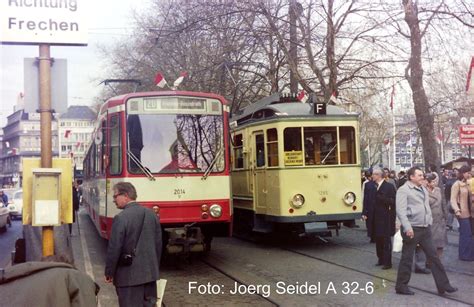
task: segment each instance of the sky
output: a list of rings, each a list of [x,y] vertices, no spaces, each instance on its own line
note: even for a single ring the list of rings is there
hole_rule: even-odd
[[[87,12],[89,26],[87,47],[66,46],[62,47],[54,46],[50,48],[51,57],[56,58],[67,59],[68,73],[68,105],[91,105],[103,86],[98,85],[104,75],[101,72],[104,66],[104,60],[99,51],[99,46],[108,46],[121,39],[125,39],[133,29],[134,25],[133,12],[142,10],[150,5],[150,0],[103,0],[97,1],[85,0],[90,2],[89,12]],[[39,46],[0,45],[0,127],[6,126],[7,116],[13,112],[19,93],[23,91],[23,64],[24,58],[34,58],[39,56]],[[114,76],[104,76],[107,78],[113,78]]]

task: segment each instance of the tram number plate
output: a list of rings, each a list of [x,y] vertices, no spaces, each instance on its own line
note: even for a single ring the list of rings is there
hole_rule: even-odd
[[[327,222],[310,222],[304,224],[306,234],[307,233],[322,231],[327,231],[328,229]]]
[[[180,195],[185,194],[185,190],[183,189],[174,189],[174,195]]]

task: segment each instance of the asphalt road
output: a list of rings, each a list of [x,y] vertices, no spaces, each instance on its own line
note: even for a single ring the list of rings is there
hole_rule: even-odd
[[[289,241],[278,239],[267,242],[242,240],[234,238],[216,238],[209,256],[186,261],[164,261],[161,265],[161,278],[168,279],[164,299],[165,306],[182,306],[191,305],[214,306],[230,305],[237,306],[301,306],[328,305],[335,306],[406,305],[459,306],[474,305],[474,274],[472,263],[457,261],[457,236],[451,236],[443,260],[448,269],[448,275],[452,283],[461,289],[456,294],[443,297],[437,295],[432,275],[413,274],[410,284],[417,294],[413,297],[395,295],[394,286],[400,254],[393,253],[394,269],[385,271],[373,265],[376,261],[375,246],[369,243],[363,229],[358,230],[342,229],[341,236],[331,238],[327,244],[312,240]],[[80,236],[76,227],[71,238],[77,267],[91,276],[102,287],[98,297],[102,306],[117,306],[116,296],[113,286],[103,283],[103,274],[107,242],[99,237],[95,227],[85,213],[80,213]],[[296,293],[292,290],[302,285],[318,287],[322,291],[315,294]],[[278,285],[285,285],[287,290],[280,293]],[[238,286],[241,292],[235,293],[233,289]],[[334,286],[334,290],[329,289],[330,284]],[[345,291],[349,284],[350,292]]]
[[[0,232],[0,267],[3,268],[10,264],[11,258],[11,253],[14,249],[16,239],[22,236],[22,222],[20,219],[12,220],[12,227],[7,227],[7,231],[3,232]]]

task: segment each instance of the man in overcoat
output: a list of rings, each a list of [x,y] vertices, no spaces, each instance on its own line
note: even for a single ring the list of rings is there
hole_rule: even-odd
[[[362,219],[365,220],[367,231],[367,235],[370,239],[370,243],[375,243],[374,220],[374,200],[371,198],[374,197],[375,193],[377,187],[375,183],[372,178],[365,182],[363,186],[363,190],[364,194],[363,203]],[[369,175],[372,176],[372,174]]]
[[[367,192],[368,203],[367,206],[373,209],[366,218],[367,220],[372,219],[372,235],[375,239],[377,256],[378,260],[377,265],[382,265],[382,269],[390,269],[392,266],[391,256],[392,252],[392,247],[391,238],[395,233],[395,223],[396,215],[395,204],[396,190],[393,185],[384,180],[383,175],[383,171],[380,169],[374,169],[372,175],[374,184]]]
[[[108,245],[105,272],[105,281],[115,285],[120,307],[131,306],[155,306],[157,299],[156,281],[159,277],[159,265],[162,248],[162,236],[159,218],[152,210],[142,207],[136,202],[137,194],[133,185],[126,182],[120,182],[113,186],[113,196],[116,206],[123,211],[114,217],[111,236]],[[132,263],[124,261],[125,256],[132,256]]]

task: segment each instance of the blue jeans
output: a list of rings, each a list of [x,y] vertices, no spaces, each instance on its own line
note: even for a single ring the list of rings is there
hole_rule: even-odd
[[[458,220],[460,225],[459,228],[459,259],[466,261],[474,261],[474,243],[471,226],[471,218],[459,218]]]

